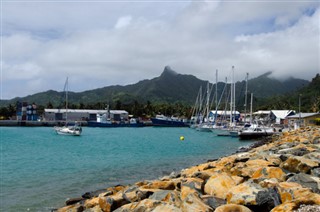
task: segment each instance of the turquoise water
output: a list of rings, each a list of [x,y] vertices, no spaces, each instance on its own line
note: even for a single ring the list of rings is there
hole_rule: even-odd
[[[1,202],[0,211],[49,211],[53,208],[64,206],[65,200],[71,197],[78,197],[86,192],[104,188],[118,184],[129,184],[146,179],[155,179],[190,166],[194,165],[235,152],[238,148],[250,144],[231,137],[218,137],[211,133],[200,132],[187,128],[157,128],[153,127],[135,128],[84,128],[82,136],[78,137],[56,135],[51,127],[0,127],[1,150]],[[185,140],[181,141],[179,136],[184,136]]]

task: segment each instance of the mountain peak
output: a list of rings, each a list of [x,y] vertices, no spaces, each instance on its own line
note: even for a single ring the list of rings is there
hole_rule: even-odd
[[[164,70],[161,75],[161,76],[170,75],[178,75],[178,73],[173,70],[172,70],[170,66],[165,66]]]

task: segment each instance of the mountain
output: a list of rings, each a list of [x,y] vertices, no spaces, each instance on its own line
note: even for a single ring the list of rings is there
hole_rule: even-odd
[[[262,109],[266,109],[289,108],[294,110],[297,112],[301,111],[302,112],[319,112],[320,110],[320,76],[318,73],[309,84],[305,86],[293,92],[292,92],[288,95],[280,95],[264,99],[261,104],[265,108],[260,108]]]
[[[192,75],[185,75],[177,73],[168,66],[166,66],[160,76],[149,80],[142,80],[135,84],[123,86],[109,86],[101,88],[77,93],[73,92],[69,92],[69,103],[77,105],[82,104],[95,104],[100,103],[101,107],[103,107],[107,104],[113,104],[118,101],[124,104],[134,102],[132,101],[145,102],[149,101],[155,103],[181,103],[191,105],[195,102],[200,86],[204,93],[208,82],[208,81],[199,79]],[[270,72],[248,81],[249,92],[253,92],[256,98],[261,98],[288,93],[309,84],[309,82],[305,80],[291,78],[285,81],[278,81],[280,80],[270,78]],[[21,98],[15,98],[10,100],[2,101],[0,106],[11,104],[14,104],[18,101],[25,101],[31,103],[35,103],[39,105],[47,106],[49,102],[55,107],[58,107],[64,100],[64,93],[51,90],[39,93]],[[236,95],[240,100],[244,95],[245,81],[236,83]],[[218,85],[218,90],[219,96],[223,89],[225,83],[219,82]]]
[[[298,79],[292,77],[287,79],[283,81],[273,78],[269,77],[272,73],[273,72],[268,72],[256,78],[249,80],[248,84],[249,92],[249,93],[253,93],[255,97],[259,98],[263,98],[276,95],[279,95],[292,92],[297,90],[309,84],[309,81]]]

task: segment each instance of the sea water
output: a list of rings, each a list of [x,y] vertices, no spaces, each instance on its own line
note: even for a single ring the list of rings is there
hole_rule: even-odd
[[[1,144],[0,155],[1,185],[0,210],[5,212],[18,211],[50,211],[54,208],[63,207],[67,198],[79,197],[86,192],[105,188],[119,184],[131,184],[143,180],[152,180],[169,174],[174,171],[178,172],[185,168],[233,153],[240,147],[249,144],[236,138],[226,137],[219,137],[212,133],[199,132],[189,128],[168,128],[154,127],[132,128],[94,128],[84,127],[82,135],[78,137],[57,135],[51,127],[0,127],[0,134]],[[184,140],[180,139],[183,135]]]

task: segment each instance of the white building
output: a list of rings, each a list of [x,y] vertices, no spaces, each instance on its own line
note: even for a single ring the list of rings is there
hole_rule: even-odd
[[[110,116],[110,119],[115,121],[128,120],[129,116],[128,112],[124,110],[109,110],[110,114],[108,114],[108,110],[102,110],[72,109],[68,109],[67,112],[68,112],[66,115],[66,109],[45,109],[44,114],[44,120],[47,121],[65,121],[67,116],[68,121],[96,121],[97,119],[97,115],[107,114],[107,116]]]

